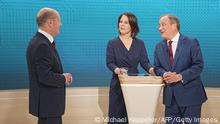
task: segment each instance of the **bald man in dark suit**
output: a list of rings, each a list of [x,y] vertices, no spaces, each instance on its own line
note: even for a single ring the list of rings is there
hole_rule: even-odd
[[[66,84],[69,85],[72,83],[72,73],[63,73],[62,65],[57,51],[55,46],[54,37],[59,34],[60,31],[61,21],[59,13],[55,9],[49,8],[43,8],[38,12],[37,17],[37,23],[39,28],[37,33],[35,35],[31,40],[28,46],[26,55],[28,67],[29,75],[29,112],[34,116],[38,117],[38,124],[62,124],[62,116],[65,110],[65,94]]]

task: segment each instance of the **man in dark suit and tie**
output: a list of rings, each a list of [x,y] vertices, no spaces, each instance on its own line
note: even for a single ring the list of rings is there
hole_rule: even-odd
[[[183,35],[179,32],[180,26],[179,19],[175,15],[167,14],[161,16],[159,22],[159,30],[163,39],[156,46],[154,56],[154,60],[155,70],[156,74],[163,77],[165,84],[163,92],[163,102],[165,105],[165,115],[167,124],[182,124],[184,120],[184,124],[199,124],[199,119],[201,115],[201,106],[207,99],[206,93],[201,79],[200,75],[203,69],[204,64],[203,61],[202,54],[198,40],[195,38],[191,38]]]
[[[29,76],[29,112],[34,116],[38,117],[38,124],[62,124],[62,116],[65,110],[65,94],[66,84],[70,85],[72,82],[72,75],[69,73],[63,73],[62,65],[57,51],[55,46],[54,37],[59,34],[60,31],[61,21],[59,13],[55,9],[49,8],[42,8],[38,13],[36,18],[37,22],[39,28],[37,33],[35,35],[31,40],[28,46],[26,56],[28,66]]]

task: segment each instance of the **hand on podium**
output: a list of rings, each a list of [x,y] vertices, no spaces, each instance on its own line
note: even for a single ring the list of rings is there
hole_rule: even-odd
[[[155,71],[154,73],[154,69],[155,68],[151,67],[148,72],[149,72],[149,76],[156,76]]]
[[[127,75],[127,73],[128,69],[125,67],[121,67],[123,68],[115,68],[114,72],[116,73],[114,74],[123,75]]]

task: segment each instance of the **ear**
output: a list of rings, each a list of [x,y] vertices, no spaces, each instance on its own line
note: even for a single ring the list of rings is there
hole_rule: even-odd
[[[54,20],[52,19],[47,20],[49,21],[49,24],[53,24]]]
[[[52,19],[48,19],[47,22],[48,27],[51,27],[53,23],[53,20]]]
[[[177,29],[177,24],[175,23],[173,23],[172,26],[173,29]]]

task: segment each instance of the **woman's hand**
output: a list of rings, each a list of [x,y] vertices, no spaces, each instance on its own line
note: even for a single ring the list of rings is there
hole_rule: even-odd
[[[127,69],[122,67],[123,68],[117,68],[119,67],[115,68],[114,73],[120,75],[127,74],[128,69],[127,71]]]
[[[127,73],[128,69],[126,67],[122,67],[121,69],[120,67],[120,74],[122,74],[123,76],[123,74],[127,75]]]
[[[114,73],[116,74],[120,74],[120,68],[116,67],[118,68],[115,68]]]
[[[154,73],[154,69],[155,68],[151,67],[148,72],[149,72],[149,76],[156,76],[155,71]]]

